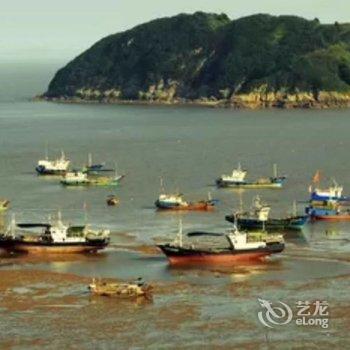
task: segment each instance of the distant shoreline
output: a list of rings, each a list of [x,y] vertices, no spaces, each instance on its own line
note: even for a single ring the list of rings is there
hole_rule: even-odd
[[[328,92],[321,92],[321,99],[312,98],[309,94],[306,99],[304,93],[303,98],[299,98],[294,95],[287,95],[284,99],[272,98],[263,98],[260,96],[250,94],[244,95],[239,95],[233,100],[216,100],[206,99],[190,100],[184,99],[160,100],[128,100],[104,98],[100,99],[73,97],[47,97],[43,95],[36,96],[32,99],[35,101],[43,101],[68,104],[88,104],[117,105],[163,106],[190,106],[214,108],[245,109],[255,110],[266,109],[343,109],[350,108],[350,94],[346,93]]]

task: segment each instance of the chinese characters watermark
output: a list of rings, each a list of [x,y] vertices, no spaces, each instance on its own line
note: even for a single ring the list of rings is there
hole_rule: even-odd
[[[329,326],[329,305],[327,301],[318,300],[311,302],[307,300],[305,301],[297,301],[295,304],[295,308],[294,313],[291,306],[281,301],[273,303],[270,301],[262,299],[257,299],[262,309],[258,314],[259,321],[265,326],[272,329],[275,326],[287,325],[294,319],[295,324],[298,326],[318,326],[326,330]]]

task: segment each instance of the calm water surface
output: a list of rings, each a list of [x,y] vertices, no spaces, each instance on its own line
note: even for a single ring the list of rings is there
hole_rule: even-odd
[[[89,223],[98,226],[106,226],[112,230],[112,247],[99,257],[84,261],[41,263],[36,268],[61,272],[70,272],[84,276],[100,276],[126,278],[141,276],[153,281],[185,281],[193,285],[216,286],[222,294],[228,284],[233,286],[243,279],[258,284],[259,288],[247,291],[248,299],[243,297],[240,306],[231,299],[213,294],[199,302],[202,315],[226,319],[225,308],[245,320],[256,322],[257,297],[288,301],[311,299],[328,300],[330,304],[349,301],[345,294],[343,282],[339,279],[338,286],[332,282],[310,291],[303,288],[296,290],[297,286],[325,279],[333,280],[349,273],[350,224],[342,223],[308,225],[302,233],[288,233],[285,253],[262,266],[226,271],[218,279],[215,272],[199,273],[195,270],[170,270],[162,255],[150,257],[118,248],[125,234],[135,237],[134,244],[152,245],[155,239],[171,240],[176,232],[179,215],[156,213],[153,204],[159,193],[160,177],[164,178],[165,187],[169,192],[180,190],[189,199],[205,198],[208,192],[221,201],[216,212],[182,214],[184,229],[222,230],[231,227],[224,220],[224,215],[239,205],[240,196],[245,207],[249,207],[254,196],[258,194],[273,207],[270,215],[279,216],[290,212],[293,200],[304,201],[308,199],[308,186],[315,169],[322,169],[325,187],[333,177],[350,193],[349,159],[350,139],[350,116],[348,110],[330,111],[284,110],[253,111],[184,107],[83,105],[30,102],[27,98],[43,90],[54,68],[50,67],[18,70],[1,67],[0,74],[5,82],[0,91],[0,196],[11,199],[11,212],[16,213],[17,221],[31,221],[44,220],[51,213],[61,210],[66,220],[82,223],[85,219],[83,207],[86,202]],[[121,186],[116,188],[63,188],[57,178],[37,177],[34,170],[37,160],[44,156],[46,142],[49,144],[49,156],[56,157],[62,148],[77,168],[86,162],[88,153],[92,153],[95,161],[118,165],[118,170],[127,175]],[[215,178],[231,171],[239,162],[247,169],[250,179],[271,175],[273,163],[278,163],[279,172],[289,176],[285,188],[281,190],[240,191],[218,190],[213,186]],[[112,192],[122,200],[118,207],[106,207],[105,199]],[[286,327],[276,338],[298,337],[300,330]],[[323,334],[320,329],[302,329],[304,339]],[[31,269],[31,264],[17,264],[14,258],[14,268]],[[283,284],[264,292],[264,286],[279,282]],[[14,88],[9,82],[14,76],[16,83]],[[303,211],[304,204],[299,203],[299,210]],[[190,293],[188,297],[192,300],[195,296]],[[1,320],[2,328],[7,323]],[[338,332],[335,326],[331,332]]]

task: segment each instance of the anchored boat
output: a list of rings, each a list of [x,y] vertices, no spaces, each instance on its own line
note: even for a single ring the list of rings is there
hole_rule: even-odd
[[[272,177],[265,178],[261,178],[254,182],[250,182],[245,180],[247,174],[247,170],[243,170],[239,164],[237,169],[233,170],[231,175],[223,175],[219,178],[216,181],[217,186],[223,188],[228,188],[226,187],[235,188],[260,189],[268,189],[281,188],[286,180],[286,176],[277,176],[277,167],[278,166],[274,165],[274,173]]]
[[[61,155],[61,157],[55,160],[49,160],[47,156],[46,159],[38,161],[38,166],[37,164],[36,170],[39,175],[57,175],[64,174],[67,172],[70,162],[65,156],[64,152],[62,150]]]
[[[115,206],[120,203],[120,200],[114,195],[110,195],[108,196],[106,201],[108,206]]]
[[[295,208],[293,214],[289,216],[282,218],[270,218],[269,215],[271,208],[267,205],[261,202],[260,196],[256,196],[253,201],[253,204],[250,211],[246,212],[239,211],[236,213],[230,215],[226,215],[225,218],[229,222],[237,224],[239,228],[246,230],[256,230],[254,229],[271,231],[276,230],[301,230],[302,228],[308,220],[308,215],[297,215]]]
[[[326,201],[310,201],[309,206],[305,208],[305,213],[310,216],[311,220],[338,221],[350,221],[350,210],[343,207],[340,202],[333,200],[328,200]]]
[[[250,235],[245,232],[240,232],[235,225],[234,229],[227,233],[197,232],[191,232],[187,233],[187,237],[207,237],[226,238],[228,247],[216,246],[211,241],[209,245],[195,246],[192,244],[184,244],[183,239],[181,226],[177,237],[173,243],[163,244],[157,245],[167,257],[171,265],[233,265],[239,262],[252,260],[254,261],[263,259],[267,256],[284,251],[284,240],[282,235],[273,235],[261,234],[258,240],[256,235]]]
[[[130,283],[120,283],[114,282],[96,281],[94,278],[92,282],[89,286],[89,289],[93,294],[103,296],[123,298],[130,299],[139,298],[143,297],[147,299],[152,299],[152,286],[145,284],[140,277],[137,281]]]
[[[209,197],[208,200],[202,200],[195,202],[189,202],[184,199],[182,194],[160,194],[159,198],[156,200],[155,205],[159,210],[181,210],[206,211],[213,210],[218,201],[214,200]]]
[[[93,163],[92,159],[92,155],[90,152],[88,155],[88,162],[83,169],[83,172],[88,173],[95,173],[106,172],[110,172],[114,170],[112,169],[108,169],[105,167],[105,163]]]
[[[63,223],[59,215],[57,222],[53,224],[49,223],[26,223],[16,224],[12,219],[11,227],[6,234],[2,236],[2,245],[7,249],[20,252],[31,253],[39,253],[43,254],[50,253],[56,254],[67,253],[80,253],[95,252],[105,248],[109,243],[110,239],[109,234],[109,230],[103,230],[95,231],[90,229],[87,225],[81,226],[68,226]],[[16,232],[16,229],[27,230],[38,229],[42,231],[38,234],[31,232]]]
[[[76,171],[67,172],[62,178],[61,183],[67,186],[85,186],[89,185],[102,186],[114,186],[118,185],[120,181],[124,178],[124,175],[117,174],[113,177],[101,176],[90,176],[85,172],[76,170]]]
[[[339,185],[334,179],[332,180],[333,184],[325,189],[321,189],[320,186],[321,176],[321,172],[318,170],[313,177],[312,180],[313,185],[310,185],[309,190],[311,197],[311,201],[333,201],[350,202],[350,197],[344,196],[342,195],[343,187]]]

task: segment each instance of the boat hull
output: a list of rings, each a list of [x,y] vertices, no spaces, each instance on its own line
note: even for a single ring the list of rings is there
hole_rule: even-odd
[[[232,215],[228,215],[224,218],[229,222],[234,223],[236,222],[238,226],[242,229],[249,230],[257,230],[255,229],[261,230],[265,229],[266,230],[301,230],[308,220],[308,216],[298,216],[289,218],[275,219],[269,219],[264,222],[256,219],[250,218],[236,218]]]
[[[22,242],[14,241],[10,248],[15,251],[20,252],[34,254],[69,254],[86,253],[95,252],[99,250],[104,249],[109,243],[104,242],[93,244],[89,243],[65,244],[56,244],[42,243]]]
[[[37,166],[35,169],[39,176],[40,175],[63,175],[68,171],[64,170],[60,170],[48,169],[44,167],[40,166]]]
[[[328,201],[333,201],[346,202],[350,202],[350,197],[340,196],[342,197],[336,196],[330,196],[320,195],[314,192],[311,195],[311,200],[314,201],[323,201],[321,202]]]
[[[280,177],[282,178],[270,178],[270,180],[266,182],[238,182],[226,181],[219,178],[216,181],[217,186],[221,188],[236,188],[257,189],[278,189],[282,188],[284,183],[286,179],[285,177]]]
[[[336,215],[320,215],[312,216],[312,220],[318,221],[316,220],[325,221],[350,221],[350,214],[340,214]]]
[[[159,202],[161,201],[156,201],[155,204],[158,210],[171,211],[207,211],[214,210],[215,206],[213,203],[206,202],[190,203],[186,204],[188,205],[171,205],[163,203]]]
[[[177,248],[167,245],[157,245],[167,257],[171,265],[211,265],[230,266],[238,264],[239,262],[256,261],[262,260],[269,255],[282,252],[284,249],[284,243],[275,243],[271,244],[267,244],[265,248],[261,248],[246,250],[236,250],[224,249],[221,251],[209,251],[181,248]]]

